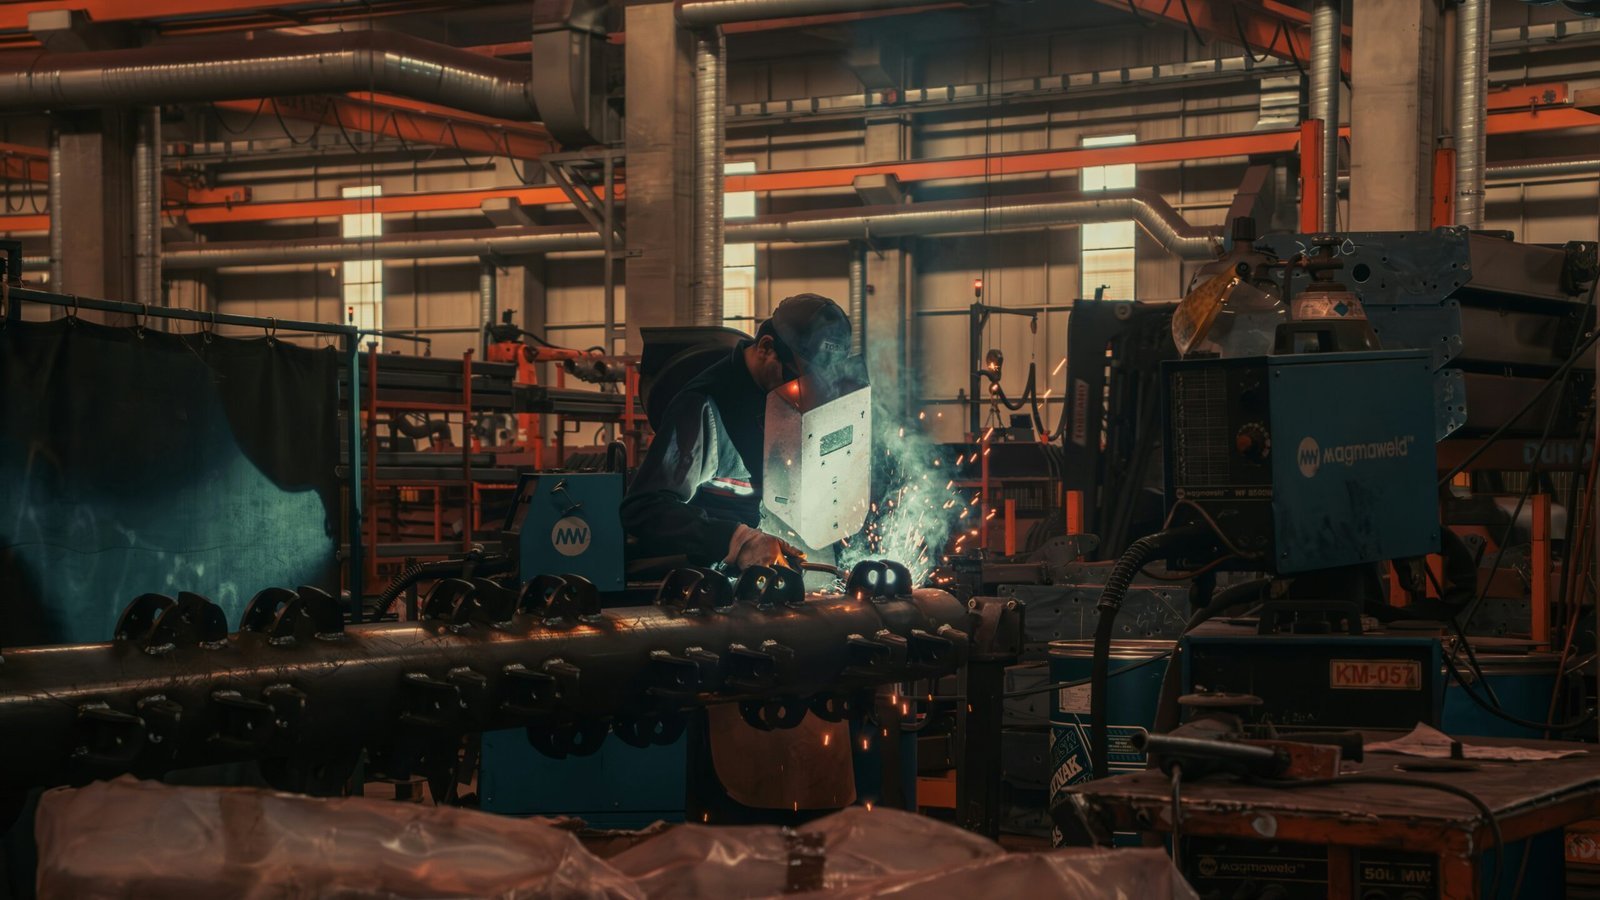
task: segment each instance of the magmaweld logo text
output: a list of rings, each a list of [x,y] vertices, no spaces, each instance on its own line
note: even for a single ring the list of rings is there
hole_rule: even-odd
[[[1353,466],[1359,462],[1407,457],[1415,439],[1415,435],[1398,435],[1387,440],[1361,443],[1353,443],[1324,448],[1311,436],[1304,437],[1297,448],[1296,460],[1300,473],[1307,478],[1314,477],[1323,465],[1338,464]]]

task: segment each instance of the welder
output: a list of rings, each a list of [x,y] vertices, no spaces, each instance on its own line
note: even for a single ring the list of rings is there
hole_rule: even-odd
[[[686,382],[669,404],[621,506],[622,525],[629,537],[629,559],[684,557],[690,564],[740,569],[753,565],[796,564],[802,550],[761,525],[763,446],[767,393],[806,375],[825,377],[848,356],[851,329],[847,314],[832,300],[809,292],[784,299],[751,339],[740,340],[729,354]],[[689,751],[688,815],[693,822],[790,822],[851,804],[855,798],[848,726],[809,716],[796,728],[765,732],[749,726],[734,708],[725,704],[694,718],[688,731]]]
[[[761,528],[762,455],[767,393],[806,374],[825,375],[843,363],[850,347],[850,323],[844,311],[832,299],[809,293],[787,297],[758,329],[755,338],[738,342],[730,354],[687,382],[670,403],[620,509],[632,559],[683,556],[693,565],[768,566],[800,555],[799,548]]]

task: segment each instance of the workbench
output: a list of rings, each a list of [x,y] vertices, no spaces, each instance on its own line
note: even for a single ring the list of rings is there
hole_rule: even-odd
[[[1327,897],[1391,896],[1373,888],[1374,879],[1410,879],[1413,892],[1397,891],[1392,896],[1435,897],[1466,900],[1480,897],[1481,867],[1494,859],[1492,831],[1468,800],[1432,789],[1363,783],[1284,789],[1219,776],[1181,784],[1180,831],[1188,848],[1191,839],[1254,842],[1245,847],[1268,847],[1267,842],[1295,845],[1298,852],[1273,865],[1269,856],[1251,856],[1263,880],[1285,873],[1289,881],[1325,878]],[[1425,762],[1421,758],[1370,752],[1363,763],[1343,763],[1341,775],[1389,776],[1449,784],[1474,793],[1493,811],[1507,845],[1554,831],[1557,844],[1562,827],[1600,815],[1600,747],[1546,741],[1464,738],[1469,745],[1503,745],[1547,749],[1587,748],[1590,753],[1565,759],[1533,762],[1474,761],[1474,770],[1442,772],[1401,771],[1396,765]],[[1052,812],[1065,831],[1077,826],[1074,816],[1091,824],[1090,833],[1137,832],[1172,834],[1172,784],[1160,771],[1144,771],[1067,787],[1068,800]],[[1195,859],[1200,876],[1217,875],[1219,856]],[[1325,857],[1305,871],[1289,873],[1290,862],[1302,863],[1308,850]],[[1392,738],[1393,734],[1368,733],[1367,744]]]

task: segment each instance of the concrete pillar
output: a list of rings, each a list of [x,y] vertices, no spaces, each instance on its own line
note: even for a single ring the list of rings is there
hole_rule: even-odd
[[[693,267],[692,113],[694,61],[692,39],[675,21],[673,2],[633,4],[626,9],[625,28],[628,34],[625,57],[628,104],[625,128],[625,145],[628,176],[627,212],[626,313],[629,352],[640,351],[639,328],[691,323]]]
[[[1435,97],[1439,14],[1435,0],[1353,0],[1350,229],[1359,231],[1427,229],[1430,217],[1432,160],[1438,126]]]
[[[52,229],[60,228],[61,280],[56,288],[66,293],[107,299],[132,301],[134,296],[136,251],[133,238],[134,204],[132,154],[134,139],[133,117],[127,111],[109,110],[91,113],[64,115],[59,119],[60,208],[52,210]]]

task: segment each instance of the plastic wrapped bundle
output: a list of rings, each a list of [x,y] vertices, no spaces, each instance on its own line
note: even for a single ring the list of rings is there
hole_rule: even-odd
[[[625,876],[584,850],[574,835],[538,821],[506,818],[456,808],[420,806],[366,798],[320,799],[247,788],[176,787],[125,777],[80,788],[49,791],[41,798],[36,823],[39,851],[38,892],[40,897],[107,898],[233,897],[246,900],[320,897],[365,898],[462,897],[531,900],[581,898],[634,899],[645,895]]]
[[[928,818],[901,811],[850,807],[793,830],[760,826],[682,825],[613,857],[609,862],[638,883],[653,900],[678,900],[701,897],[762,897],[815,887],[836,888],[999,856],[1006,853],[999,845],[980,836]]]
[[[675,828],[612,857],[610,862],[654,900],[759,898],[811,894],[853,898],[949,896],[1019,896],[1081,900],[1195,900],[1196,896],[1162,851],[1069,849],[1037,854],[1009,853],[994,842],[945,823],[901,811],[852,807],[794,829],[686,825]]]
[[[1197,900],[1161,850],[1060,850],[1042,854],[1008,853],[996,843],[944,823],[900,811],[853,807],[796,828],[668,826],[604,861],[588,852],[570,832],[541,821],[506,818],[474,811],[359,798],[319,799],[253,789],[179,787],[124,778],[45,793],[37,815],[39,896],[97,900],[183,897],[278,898],[493,898],[497,900],[653,900],[762,898],[800,895],[856,898],[978,896],[1120,900]]]

